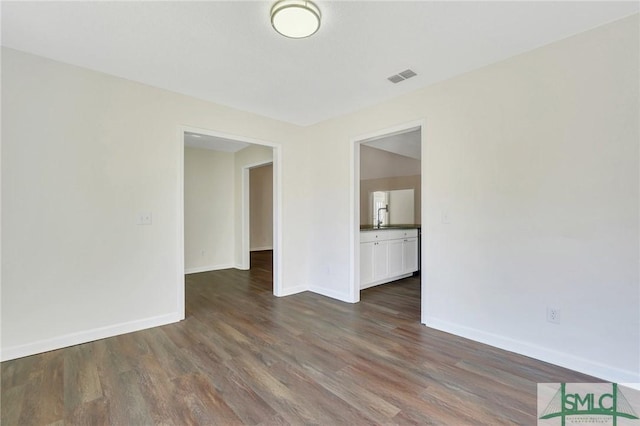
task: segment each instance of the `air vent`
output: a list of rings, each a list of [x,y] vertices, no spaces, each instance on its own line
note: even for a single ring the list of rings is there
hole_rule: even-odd
[[[400,71],[399,75],[406,79],[416,76],[417,74],[413,71],[409,69],[406,70],[401,72]]]
[[[407,69],[395,75],[388,77],[388,80],[395,84],[417,75],[413,70],[409,69]]]

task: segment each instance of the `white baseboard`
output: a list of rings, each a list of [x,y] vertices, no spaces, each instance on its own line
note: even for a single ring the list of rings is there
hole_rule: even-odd
[[[361,284],[360,290],[362,290],[383,284],[389,283],[402,279],[410,277],[413,275],[413,272],[409,273],[403,275],[395,276],[391,278],[387,278],[369,283],[362,285]]]
[[[325,296],[345,302],[350,303],[354,303],[349,293],[339,292],[315,286],[310,286],[309,291]]]
[[[278,297],[282,297],[291,295],[301,293],[308,290],[307,286],[302,285],[300,286],[291,287],[283,289],[281,293],[277,294],[273,294]]]
[[[212,265],[196,267],[189,268],[185,268],[185,274],[189,274],[205,272],[218,270],[234,268],[234,264],[219,264],[217,265]]]
[[[258,247],[250,248],[250,251],[260,251],[273,250],[273,246],[265,246],[263,247]]]
[[[138,320],[108,326],[59,336],[30,343],[11,347],[3,347],[0,356],[1,361],[5,361],[63,348],[123,334],[177,322],[182,320],[178,312],[170,314]]]
[[[640,383],[640,375],[632,371],[622,369],[586,359],[526,342],[513,339],[441,320],[431,317],[425,317],[425,325],[432,328],[492,346],[576,371],[615,383]]]

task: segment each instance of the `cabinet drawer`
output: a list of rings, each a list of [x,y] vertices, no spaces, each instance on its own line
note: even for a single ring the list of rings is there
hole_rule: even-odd
[[[391,239],[410,238],[419,236],[418,235],[418,230],[416,229],[407,229],[403,230],[394,230],[393,238],[388,238]]]
[[[418,229],[389,229],[385,230],[360,231],[360,243],[388,240],[417,237],[418,233]]]
[[[362,243],[380,241],[385,239],[384,236],[384,231],[363,231],[365,232],[360,232],[360,242]]]

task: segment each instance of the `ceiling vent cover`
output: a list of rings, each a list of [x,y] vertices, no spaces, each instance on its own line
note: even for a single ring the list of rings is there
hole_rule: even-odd
[[[413,70],[409,69],[407,69],[395,75],[393,75],[387,78],[390,81],[395,84],[415,76],[417,75]]]
[[[406,79],[413,77],[417,75],[413,70],[409,69],[406,70],[401,72],[400,71],[399,75]]]

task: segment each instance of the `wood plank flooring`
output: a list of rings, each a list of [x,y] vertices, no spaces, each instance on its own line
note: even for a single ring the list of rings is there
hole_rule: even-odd
[[[420,324],[419,279],[413,278],[365,290],[360,304],[346,304],[309,292],[282,298],[272,297],[270,252],[253,253],[251,271],[227,270],[189,275],[186,281],[186,321],[2,363],[1,425],[288,425],[312,424],[317,425],[429,424],[460,425],[536,424],[536,382],[581,382],[595,379],[558,367],[429,329]]]

